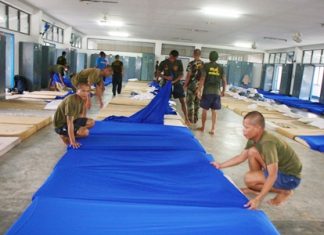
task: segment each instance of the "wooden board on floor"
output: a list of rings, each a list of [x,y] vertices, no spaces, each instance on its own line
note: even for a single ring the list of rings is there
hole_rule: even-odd
[[[65,91],[60,92],[62,91],[35,91],[28,94],[38,95],[42,95],[57,96],[64,96],[69,92]]]
[[[110,102],[110,104],[128,105],[143,106],[145,106],[149,104],[151,100],[139,100],[133,99],[126,97],[117,97],[113,98]]]
[[[0,136],[5,137],[19,137],[23,140],[27,138],[36,132],[37,130],[36,126],[32,125],[25,125],[7,124],[0,124]]]
[[[0,100],[0,109],[29,109],[40,110],[45,108],[46,102],[42,100],[34,101],[15,100]]]
[[[56,95],[36,94],[31,93],[27,93],[25,94],[19,95],[15,95],[16,98],[22,98],[37,99],[45,99],[43,100],[55,99],[56,97]]]
[[[272,119],[267,119],[267,121],[268,121],[279,127],[285,128],[296,129],[310,129],[317,130],[319,129],[313,126],[308,125],[297,120],[290,120]]]
[[[52,119],[50,116],[44,117],[28,116],[24,116],[0,115],[0,124],[8,124],[27,125],[35,125],[35,126],[37,129],[38,130],[46,126],[51,123]]]
[[[324,130],[318,129],[299,129],[285,128],[281,128],[281,127],[276,130],[276,131],[281,134],[291,139],[293,139],[298,136],[305,135],[315,135],[313,136],[320,135],[324,135]]]
[[[181,120],[171,119],[165,119],[164,121],[164,125],[173,126],[180,126],[185,127],[185,126]]]
[[[4,155],[6,153],[21,142],[21,139],[18,137],[0,137],[0,156]]]

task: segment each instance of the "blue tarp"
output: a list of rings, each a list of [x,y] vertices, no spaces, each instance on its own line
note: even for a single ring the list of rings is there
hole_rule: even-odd
[[[105,121],[125,122],[134,123],[144,123],[163,124],[164,120],[164,115],[170,111],[168,108],[169,104],[169,100],[171,92],[172,85],[170,81],[160,90],[160,91],[147,106],[133,115],[129,117],[115,116],[111,116],[105,119]]]
[[[203,147],[200,144],[196,139],[191,136],[178,136],[177,136],[176,132],[174,136],[139,136],[117,135],[95,135],[88,138],[80,139],[79,141],[81,144],[80,150],[121,150],[119,151],[128,150],[135,150],[139,151],[144,150],[163,150],[161,151],[177,150],[181,151],[183,150],[204,151]]]
[[[109,202],[103,201],[51,198],[36,198],[27,209],[22,217],[8,233],[8,235],[108,235],[237,235],[275,235],[279,234],[262,211],[254,211],[237,208],[217,208],[207,207],[160,205]]]
[[[104,81],[104,86],[107,86],[111,84],[112,82],[112,77],[110,76],[111,77],[106,77]]]
[[[97,121],[95,126],[90,130],[90,135],[126,135],[131,136],[135,135],[140,136],[188,136],[193,136],[192,132],[186,127],[172,126],[166,126],[157,124],[135,123],[124,123],[121,126],[119,122],[109,121],[110,122],[102,121]]]
[[[30,205],[6,235],[84,235],[92,234],[97,235],[141,235],[145,234],[154,235],[192,235],[200,234],[209,235],[220,234],[273,235],[278,233],[266,216],[262,211],[254,211],[243,208],[248,199],[225,178],[223,173],[210,165],[210,157],[191,133],[182,128],[151,124],[129,123],[119,123],[107,121],[97,123],[91,132],[89,138],[77,140],[83,144],[79,150],[68,149],[66,153],[56,165],[51,175],[34,195],[33,200]],[[142,128],[144,134],[139,133]]]
[[[274,100],[280,103],[296,108],[302,109],[306,109],[307,111],[321,115],[324,114],[324,104],[323,104],[317,102],[313,102],[305,100],[298,99],[298,98],[285,95],[270,93],[272,92],[267,92],[262,90],[258,90],[258,93],[263,94],[264,97],[270,99]]]
[[[235,207],[242,208],[247,201],[246,197],[242,194],[225,178],[221,172],[210,165],[204,153],[193,151],[167,151],[146,151],[142,152],[134,151],[74,151],[68,152],[44,185],[34,196],[93,200],[121,202],[173,205],[207,206],[212,207]]]
[[[307,142],[308,144],[311,148],[312,149],[317,151],[324,152],[324,135],[320,135],[322,136],[297,136]]]

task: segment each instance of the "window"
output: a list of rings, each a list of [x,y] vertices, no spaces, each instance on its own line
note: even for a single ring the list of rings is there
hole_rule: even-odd
[[[291,52],[287,52],[287,61],[286,59],[287,64],[292,64],[294,61],[294,52],[293,51]]]
[[[64,29],[61,28],[48,22],[44,21],[42,21],[42,30],[41,30],[43,35],[42,36],[45,40],[59,43],[63,43],[64,37]]]
[[[269,56],[269,62],[270,64],[274,64],[275,58],[275,53],[271,53]]]
[[[1,2],[0,3],[0,27],[5,28],[7,28],[7,14],[6,10],[7,8],[5,4]]]
[[[147,42],[127,41],[117,40],[103,39],[99,39],[89,38],[87,42],[87,49],[93,50],[114,51],[123,52],[144,53],[154,53],[155,49],[155,45],[156,44]]]
[[[312,56],[312,64],[319,64],[321,62],[321,58],[322,50],[314,50]]]
[[[286,62],[287,57],[287,53],[281,53],[280,62],[280,64],[285,64]]]
[[[281,53],[276,53],[275,55],[275,59],[274,63],[278,64],[279,62],[280,64]]]
[[[8,13],[9,17],[9,29],[14,31],[18,31],[18,10],[12,7],[9,7]]]
[[[19,32],[25,34],[29,34],[30,32],[30,14],[29,14],[14,7],[5,3],[0,1],[0,28],[4,28],[13,31]]]
[[[303,56],[303,63],[306,64],[310,64],[311,62],[312,55],[312,51],[310,50],[308,51],[304,51]]]
[[[182,57],[192,57],[193,53],[193,52],[195,49],[195,47],[193,46],[175,45],[173,44],[162,44],[162,48],[161,53],[163,55],[169,55],[169,53],[173,50],[177,50],[179,52],[179,56]]]
[[[64,30],[61,28],[57,29],[59,30],[58,37],[58,41],[59,43],[63,43],[64,39],[63,41],[64,37]]]
[[[82,38],[81,36],[74,33],[73,34],[72,32],[71,37],[70,43],[72,47],[81,48],[82,48]]]
[[[313,79],[312,87],[311,100],[314,101],[319,101],[319,98],[321,94],[321,89],[323,80],[324,68],[324,67],[315,67],[315,69]]]
[[[54,26],[53,27],[53,41],[58,42],[58,34],[59,32],[58,27]]]
[[[28,14],[24,12],[20,11],[19,14],[19,20],[20,24],[19,29],[20,27],[20,32],[27,34],[29,34],[29,14]]]

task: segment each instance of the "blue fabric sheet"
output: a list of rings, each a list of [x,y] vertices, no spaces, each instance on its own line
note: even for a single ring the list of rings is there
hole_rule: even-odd
[[[317,102],[313,102],[305,100],[298,99],[298,98],[285,95],[277,94],[261,90],[258,90],[258,93],[263,94],[264,97],[270,99],[274,100],[280,103],[296,108],[302,109],[306,109],[307,111],[321,115],[324,114],[324,104],[319,103]]]
[[[226,208],[215,208],[205,207],[161,205],[108,202],[101,201],[64,199],[54,198],[37,198],[32,202],[16,225],[10,229],[7,235],[98,235],[187,235],[271,235],[275,235],[279,234],[263,212],[230,207]]]
[[[171,126],[166,126],[154,124],[134,123],[124,123],[121,125],[120,123],[112,121],[96,121],[95,125],[90,131],[90,135],[122,135],[135,136],[133,135],[140,136],[189,136],[193,136],[192,132],[186,127]]]
[[[104,81],[104,86],[107,86],[111,84],[112,82],[112,77],[110,76],[111,77],[106,77]]]
[[[170,94],[171,94],[171,89],[172,85],[170,81],[169,81],[152,100],[147,106],[133,115],[129,117],[115,116],[111,116],[105,119],[105,121],[127,122],[134,123],[144,123],[163,124],[164,122],[164,116],[165,114],[168,110]]]
[[[324,135],[320,135],[322,136],[297,136],[307,142],[308,144],[311,148],[312,149],[317,151],[324,152]]]
[[[100,235],[141,235],[145,234],[156,235],[191,235],[202,234],[206,235],[223,234],[272,235],[278,233],[264,213],[260,211],[254,211],[243,208],[248,199],[235,188],[220,171],[211,166],[205,151],[191,133],[181,128],[150,124],[145,127],[138,123],[108,122],[98,122],[89,137],[84,139],[79,139],[82,145],[80,149],[68,149],[66,153],[56,165],[51,175],[34,195],[32,203],[8,232],[7,235],[87,235],[91,234]],[[145,135],[138,133],[142,130]]]
[[[235,207],[242,208],[247,201],[246,197],[242,194],[223,176],[222,172],[211,166],[206,158],[204,153],[191,151],[156,151],[135,152],[131,151],[122,152],[118,151],[114,152],[100,151],[96,151],[69,151],[56,167],[52,175],[34,197],[50,197],[109,201],[172,205],[184,205],[218,207]]]
[[[164,150],[162,151],[177,150],[181,151],[184,150],[189,150],[205,152],[203,148],[198,141],[190,136],[184,136],[180,137],[176,136],[143,136],[109,135],[94,135],[90,138],[78,139],[81,144],[80,150],[118,150],[122,151],[129,150],[135,150],[139,151],[144,150]]]

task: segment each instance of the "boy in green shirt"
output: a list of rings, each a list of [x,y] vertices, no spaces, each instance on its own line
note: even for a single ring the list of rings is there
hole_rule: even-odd
[[[201,50],[199,49],[195,49],[193,54],[194,60],[189,63],[187,67],[187,73],[186,80],[184,86],[184,88],[187,92],[186,99],[187,103],[188,115],[189,120],[191,123],[195,123],[198,121],[199,109],[199,99],[197,96],[197,91],[199,83],[199,81],[202,75],[203,66],[204,64],[202,60],[200,58],[201,54]]]
[[[245,150],[239,155],[223,163],[212,163],[216,168],[221,169],[237,165],[247,160],[248,160],[250,171],[246,173],[244,180],[247,187],[241,191],[245,193],[252,193],[257,196],[251,200],[244,206],[250,209],[257,209],[263,199],[269,192],[273,192],[277,194],[274,198],[269,201],[269,204],[274,205],[280,205],[285,201],[293,194],[293,190],[300,184],[301,178],[302,164],[293,149],[285,142],[273,135],[265,131],[265,121],[263,115],[256,111],[251,111],[244,117],[243,126],[244,126],[243,133],[248,140]]]
[[[169,55],[169,58],[162,61],[159,65],[156,75],[156,81],[158,81],[159,77],[162,76],[162,86],[166,84],[167,81],[172,81],[172,94],[174,99],[179,99],[184,116],[186,125],[191,125],[191,124],[188,118],[187,110],[185,100],[185,94],[183,86],[181,83],[181,80],[183,76],[183,65],[181,60],[178,60],[179,52],[176,50],[172,50]]]
[[[76,88],[79,83],[87,83],[91,86],[92,85],[96,85],[96,96],[99,103],[101,109],[103,106],[103,102],[102,98],[104,90],[105,90],[103,80],[104,77],[110,77],[112,73],[112,69],[110,65],[107,65],[105,69],[101,70],[96,68],[91,68],[85,69],[80,72],[72,77],[72,83],[75,88]],[[90,101],[90,97],[89,97],[86,103],[87,108],[90,108],[91,104]]]
[[[200,106],[203,110],[202,115],[202,126],[196,130],[204,131],[205,127],[205,124],[207,116],[207,111],[211,108],[212,116],[212,127],[208,134],[213,135],[215,131],[216,119],[216,110],[221,110],[221,97],[225,95],[226,83],[225,74],[222,66],[217,63],[216,62],[218,58],[218,54],[216,51],[212,51],[209,55],[210,62],[204,65],[202,72],[202,74],[197,91],[197,96],[201,99]],[[201,93],[202,87],[203,89],[202,95]],[[222,91],[220,90],[222,85]]]
[[[54,116],[54,120],[55,132],[60,135],[61,138],[66,145],[69,145],[75,149],[80,147],[80,144],[76,141],[75,137],[84,137],[88,136],[89,132],[89,128],[93,127],[95,123],[93,119],[86,118],[86,108],[84,104],[87,100],[89,96],[90,90],[89,84],[85,83],[80,83],[77,85],[77,89],[76,93],[68,96],[61,102],[56,111]]]

